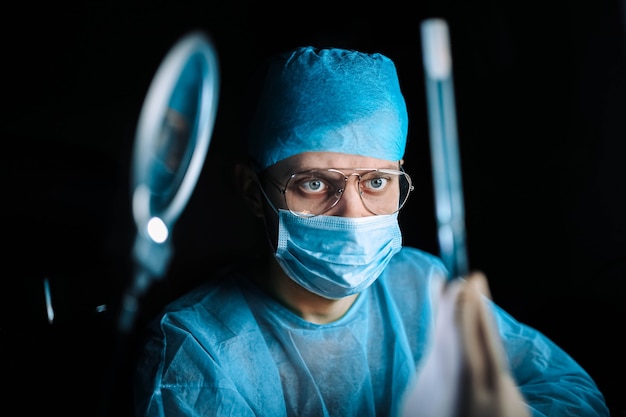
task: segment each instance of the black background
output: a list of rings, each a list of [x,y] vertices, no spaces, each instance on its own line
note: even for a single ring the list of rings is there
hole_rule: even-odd
[[[236,157],[240,123],[239,108],[251,70],[265,54],[304,44],[348,47],[386,54],[395,61],[410,111],[410,128],[405,167],[415,180],[417,190],[400,216],[406,244],[437,253],[419,26],[426,17],[444,17],[450,25],[458,126],[462,160],[470,266],[487,273],[494,300],[520,320],[538,328],[562,346],[590,372],[604,393],[614,415],[626,415],[623,345],[626,265],[625,58],[626,51],[625,2],[615,0],[579,6],[565,2],[428,1],[415,4],[393,0],[370,5],[357,2],[244,2],[132,2],[23,4],[3,13],[3,106],[0,116],[2,151],[4,266],[1,295],[0,350],[5,369],[2,407],[41,408],[67,415],[129,415],[134,334],[122,359],[114,359],[116,304],[132,276],[130,254],[135,231],[130,210],[130,161],[135,129],[143,100],[159,63],[176,40],[192,30],[203,30],[216,42],[221,70],[220,102],[209,154],[196,190],[174,230],[175,254],[167,276],[153,286],[143,303],[137,325],[141,325],[167,302],[205,278],[218,266],[254,246],[254,228],[233,189],[230,161]],[[46,319],[43,279],[50,281],[56,315],[52,324]],[[103,385],[111,373],[115,382],[102,410]],[[122,363],[118,371],[110,363]]]

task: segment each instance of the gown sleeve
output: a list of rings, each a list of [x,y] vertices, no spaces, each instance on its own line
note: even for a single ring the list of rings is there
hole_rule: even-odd
[[[147,329],[147,336],[136,368],[135,381],[135,417],[141,417],[251,417],[260,415],[285,416],[285,406],[278,372],[254,320],[239,293],[221,290],[205,295],[202,291],[191,295],[162,315]]]
[[[567,416],[588,417],[610,416],[602,394],[588,373],[569,355],[544,334],[527,325],[520,323],[498,306],[492,303],[498,328],[502,336],[505,350],[514,378],[534,417],[545,416]]]
[[[152,336],[145,346],[144,354],[138,368],[137,379],[143,381],[134,386],[142,388],[142,393],[137,392],[136,417],[166,417],[254,416],[253,412],[247,405],[243,398],[214,359],[191,334],[184,329],[166,321],[161,321],[162,337]]]

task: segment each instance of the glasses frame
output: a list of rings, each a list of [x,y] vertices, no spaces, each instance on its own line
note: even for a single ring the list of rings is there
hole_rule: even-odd
[[[412,179],[408,173],[400,166],[400,169],[378,168],[344,168],[340,169],[334,168],[314,168],[294,173],[290,175],[287,181],[284,185],[267,173],[262,173],[277,190],[282,194],[285,205],[290,212],[296,216],[309,218],[324,214],[334,208],[340,201],[347,186],[348,180],[353,176],[357,176],[357,186],[359,190],[359,195],[364,206],[370,212],[375,215],[382,215],[372,211],[362,197],[363,193],[360,188],[360,182],[363,176],[373,172],[387,173],[405,177],[408,183],[408,189],[405,197],[402,202],[398,205],[398,209],[393,212],[386,214],[388,215],[397,213],[403,208],[414,189]],[[299,175],[316,171],[328,171],[337,173],[344,176],[345,183],[344,187],[337,190],[336,194],[337,196],[336,201],[322,212],[315,214],[306,214],[292,210],[287,201],[287,190],[293,178]],[[344,171],[356,171],[347,175]]]

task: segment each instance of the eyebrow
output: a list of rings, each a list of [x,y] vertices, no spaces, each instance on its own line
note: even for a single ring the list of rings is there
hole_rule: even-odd
[[[385,169],[402,170],[402,165],[397,161],[395,162],[389,162],[389,165],[376,167],[366,166],[358,167],[321,167],[313,165],[303,164],[290,164],[280,168],[273,172],[267,172],[272,176],[276,178],[286,178],[296,173],[313,170],[321,170],[336,169],[341,171],[345,171],[365,169],[365,170],[369,169],[373,170],[378,169]]]
[[[336,170],[341,172],[345,174],[349,174],[353,171],[357,172],[362,171],[366,171],[373,172],[379,170],[389,170],[400,171],[401,166],[387,167],[380,167],[376,168],[372,167],[362,167],[343,168],[333,167],[323,168],[315,167],[307,168],[301,167],[301,169],[297,170],[288,171],[280,175],[285,178],[297,173],[312,171],[321,171]]]

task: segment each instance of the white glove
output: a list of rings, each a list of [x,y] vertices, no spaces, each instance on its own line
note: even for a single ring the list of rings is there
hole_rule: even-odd
[[[409,390],[403,404],[401,417],[530,417],[530,412],[508,369],[499,335],[483,296],[491,297],[485,276],[480,273],[473,273],[464,279],[457,279],[452,281],[442,289],[439,301],[434,332],[429,352],[425,358],[414,385]]]

